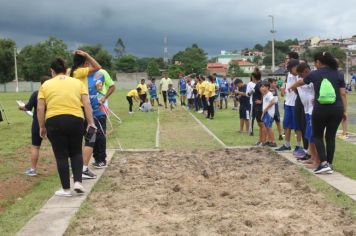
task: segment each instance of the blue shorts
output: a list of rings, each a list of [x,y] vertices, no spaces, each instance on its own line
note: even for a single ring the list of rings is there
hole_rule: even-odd
[[[177,103],[175,98],[170,98],[168,99],[169,103],[170,104],[176,104]]]
[[[228,97],[228,93],[222,92],[221,91],[220,96],[221,100],[229,98]]]
[[[295,108],[296,107],[292,106],[285,105],[284,108],[285,108],[284,112],[283,127],[285,129],[296,129],[295,112]]]
[[[246,106],[240,106],[239,111],[239,115],[241,120],[242,119],[249,120],[250,118],[250,108]]]
[[[150,99],[152,100],[157,99],[157,94],[150,94]]]
[[[186,96],[187,95],[187,91],[185,90],[180,90],[180,96]]]
[[[262,120],[266,128],[272,128],[273,122],[274,120],[268,113],[267,111],[263,116]]]
[[[307,139],[309,143],[314,143],[313,137],[312,122],[311,115],[309,114],[305,114],[306,123],[305,134],[304,136],[306,140]]]

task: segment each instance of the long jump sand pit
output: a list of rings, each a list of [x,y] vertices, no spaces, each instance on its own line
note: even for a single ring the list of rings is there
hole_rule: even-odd
[[[65,235],[348,235],[356,235],[356,222],[342,209],[335,207],[328,203],[322,194],[317,192],[305,183],[305,177],[301,175],[299,169],[283,158],[262,150],[222,150],[207,152],[196,151],[186,152],[168,151],[156,153],[142,153],[118,154],[95,189],[91,194],[88,201],[85,205],[85,212],[80,214],[67,231]]]

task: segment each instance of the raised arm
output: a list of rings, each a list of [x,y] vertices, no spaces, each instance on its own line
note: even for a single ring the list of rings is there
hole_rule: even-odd
[[[77,50],[76,52],[75,50],[75,54],[77,54],[81,55],[85,57],[89,64],[89,74],[90,74],[99,70],[102,69],[101,65],[91,56],[87,53],[81,50]]]

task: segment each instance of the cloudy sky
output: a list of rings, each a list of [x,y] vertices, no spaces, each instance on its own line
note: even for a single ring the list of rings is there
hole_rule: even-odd
[[[348,37],[356,33],[356,0],[316,0],[312,1],[306,0],[291,1],[287,0],[161,0],[103,0],[99,1],[81,0],[0,0],[0,37],[12,38],[16,41],[19,47],[46,39],[50,35],[61,38],[73,49],[81,45],[100,43],[111,52],[118,37],[123,38],[127,48],[127,52],[140,56],[163,56],[163,38],[166,33],[168,40],[168,48],[170,56],[195,42],[212,56],[217,54],[223,49],[241,49],[247,47],[252,47],[257,43],[265,43],[270,39],[271,19],[267,15],[274,15],[277,34],[277,39],[282,40],[290,38],[305,38],[316,35],[325,38]]]

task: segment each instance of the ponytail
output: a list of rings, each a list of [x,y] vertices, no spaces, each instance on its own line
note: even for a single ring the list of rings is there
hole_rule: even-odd
[[[70,73],[70,77],[73,77],[74,71],[84,64],[86,60],[87,59],[83,56],[78,54],[75,54],[73,58],[73,66],[71,68]]]
[[[254,72],[250,75],[258,81],[262,79],[261,78],[262,76],[260,71],[258,67],[257,66],[254,70]]]
[[[315,61],[319,60],[321,64],[325,65],[329,67],[334,70],[337,70],[339,66],[337,60],[335,58],[331,53],[327,52],[323,51],[325,52],[319,52],[314,55],[314,61]]]

